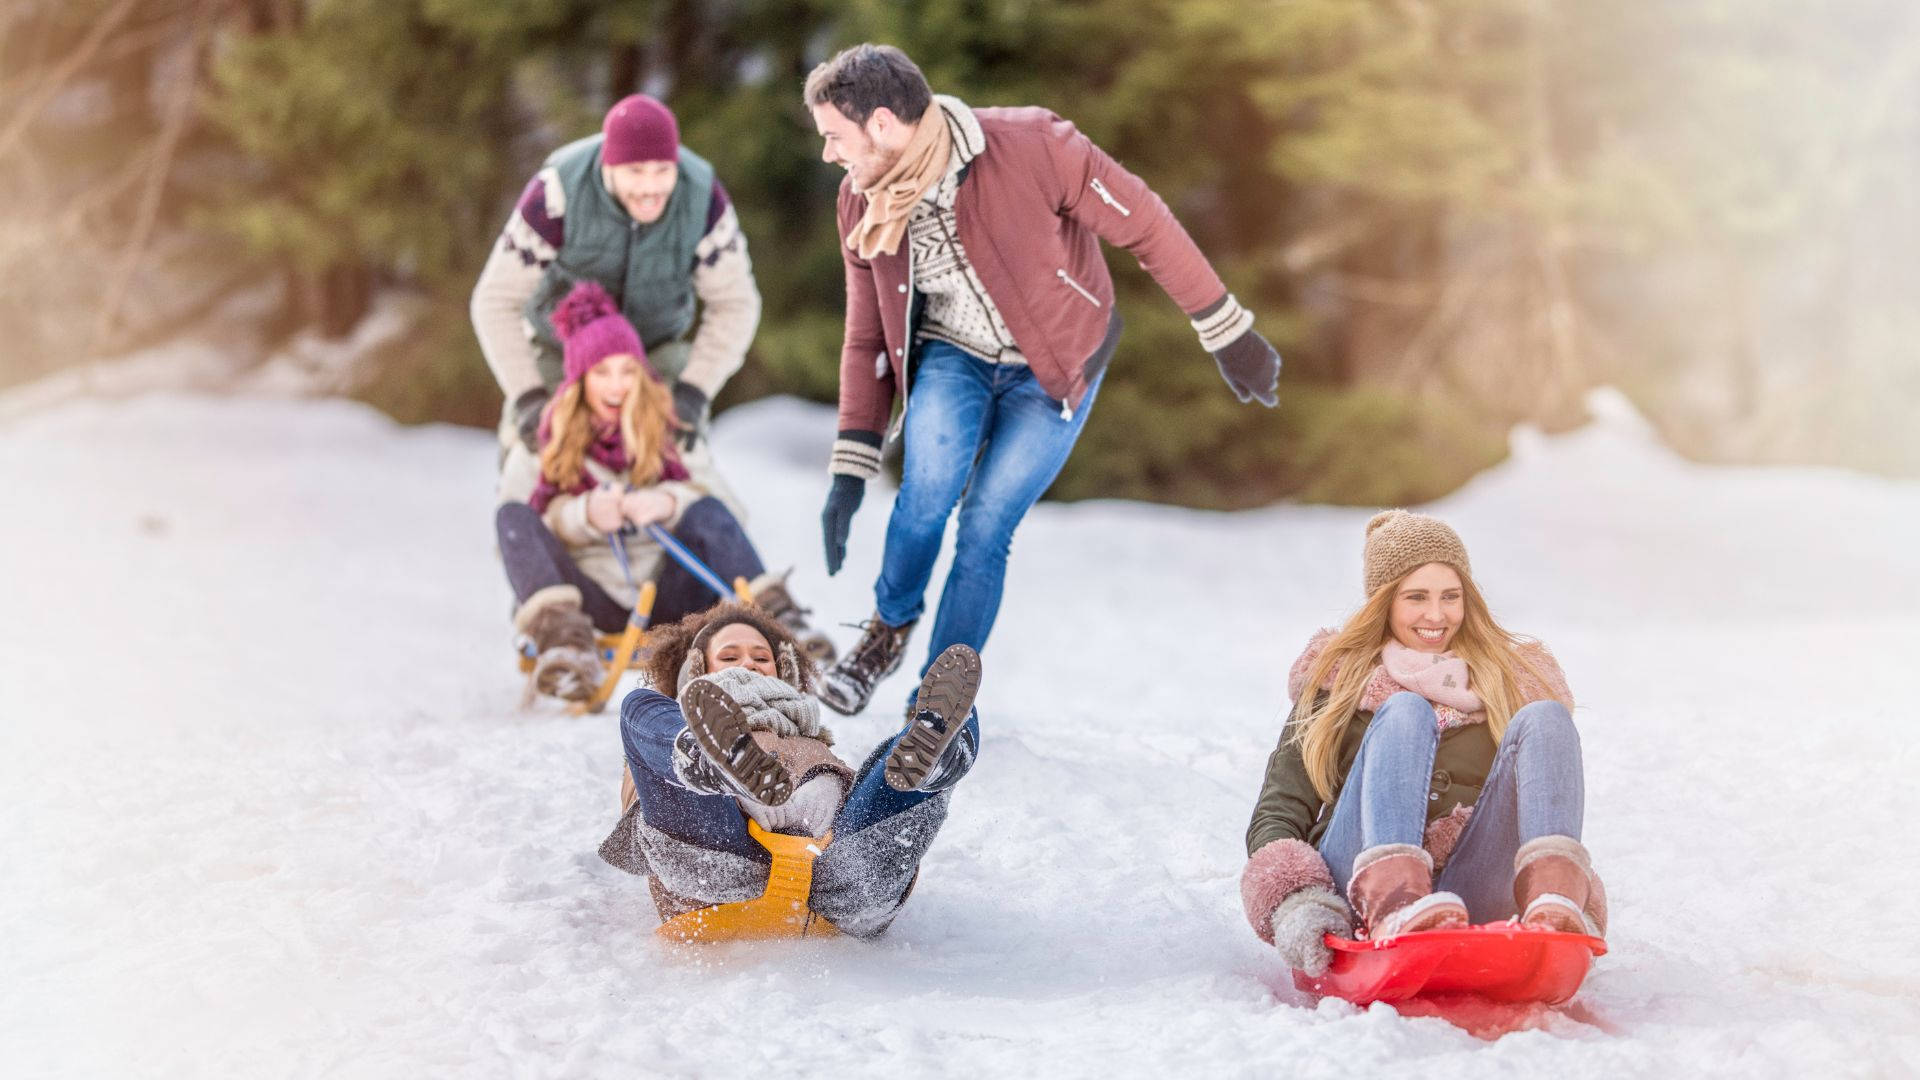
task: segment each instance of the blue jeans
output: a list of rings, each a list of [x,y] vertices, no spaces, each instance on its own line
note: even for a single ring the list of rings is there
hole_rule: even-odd
[[[954,559],[940,599],[922,675],[944,649],[958,642],[982,650],[998,613],[1013,533],[1029,509],[1046,492],[1069,456],[1094,402],[1100,381],[1097,377],[1070,418],[1062,416],[1062,403],[1048,396],[1027,366],[986,363],[943,341],[921,345],[904,424],[904,471],[889,523],[880,576],[876,584],[876,611],[882,621],[895,627],[920,618],[925,608],[925,594],[950,515],[960,506]]]
[[[621,732],[626,759],[638,796],[641,813],[648,825],[674,838],[698,846],[768,861],[769,855],[746,831],[746,816],[732,796],[692,792],[681,785],[673,770],[671,745],[686,722],[678,703],[655,691],[636,688],[621,704]],[[934,793],[895,790],[884,783],[884,760],[904,732],[881,746],[869,759],[855,779],[832,826],[837,836],[854,833],[934,797]],[[977,712],[965,722],[978,738]]]
[[[1549,700],[1523,706],[1511,719],[1468,824],[1434,887],[1461,896],[1475,924],[1513,917],[1513,857],[1523,842],[1555,834],[1580,839],[1585,792],[1579,737],[1566,707]],[[1318,846],[1340,891],[1345,892],[1356,856],[1379,844],[1423,844],[1430,779],[1439,739],[1433,707],[1416,693],[1395,693],[1376,711]]]

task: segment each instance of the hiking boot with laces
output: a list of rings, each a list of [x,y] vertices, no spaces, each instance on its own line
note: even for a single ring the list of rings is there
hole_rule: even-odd
[[[789,569],[780,573],[768,572],[757,577],[748,587],[753,603],[793,633],[802,650],[817,665],[824,668],[836,661],[837,652],[830,638],[812,625],[807,617],[812,611],[800,605],[794,600],[787,582],[793,570]]]
[[[877,615],[861,625],[862,636],[849,653],[825,672],[821,679],[820,699],[841,715],[853,716],[866,707],[877,684],[899,668],[907,643],[916,620],[897,627],[886,624]]]
[[[962,748],[954,746],[971,714],[981,675],[980,659],[976,651],[966,644],[954,644],[942,652],[923,678],[910,721],[885,760],[883,779],[889,787],[902,791],[937,791],[954,784],[970,765],[976,748],[968,738]]]

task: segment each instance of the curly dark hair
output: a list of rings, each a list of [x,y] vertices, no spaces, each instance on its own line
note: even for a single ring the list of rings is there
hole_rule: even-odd
[[[651,653],[647,661],[646,674],[651,688],[669,697],[677,698],[679,673],[696,638],[703,643],[725,626],[737,623],[747,624],[764,636],[778,657],[784,648],[790,651],[798,666],[800,690],[810,694],[815,692],[815,666],[788,629],[757,606],[729,601],[687,616],[676,623],[647,631]]]

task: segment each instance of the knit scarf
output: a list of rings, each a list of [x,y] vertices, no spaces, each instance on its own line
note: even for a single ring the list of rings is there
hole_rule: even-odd
[[[877,183],[861,192],[868,200],[867,210],[848,235],[846,244],[865,260],[880,253],[895,254],[904,235],[913,205],[944,176],[952,150],[952,136],[943,110],[937,105],[930,105],[897,162]]]
[[[830,745],[833,736],[819,721],[819,706],[816,699],[784,681],[743,667],[733,667],[699,677],[718,686],[744,710],[749,714],[748,725],[752,730],[764,730],[780,736],[801,736],[818,739]],[[684,699],[686,687],[682,686],[680,696]]]
[[[624,479],[630,475],[633,464],[623,438],[619,422],[603,423],[596,419],[592,423],[593,438],[586,450],[586,458],[599,464],[615,475]],[[544,513],[551,500],[558,494],[577,495],[593,489],[597,484],[590,472],[583,468],[570,484],[562,486],[554,484],[542,473],[528,502],[537,513]],[[670,439],[663,446],[659,481],[684,481],[691,477]],[[550,426],[543,420],[539,438],[543,448],[551,437]]]
[[[1374,667],[1363,689],[1357,708],[1364,711],[1376,711],[1394,694],[1408,690],[1420,694],[1434,706],[1437,730],[1442,733],[1470,724],[1486,722],[1483,702],[1468,688],[1466,662],[1451,654],[1422,654],[1390,641],[1382,649],[1382,662]],[[1289,678],[1289,695],[1297,702],[1305,691],[1306,674],[1335,632],[1323,629],[1313,636],[1304,652],[1294,662]],[[1331,690],[1339,675],[1339,664],[1325,675],[1320,690]],[[1457,685],[1447,685],[1449,678]],[[1545,691],[1537,697],[1549,696]]]
[[[1463,714],[1477,713],[1484,708],[1482,701],[1469,686],[1469,668],[1465,661],[1451,652],[1429,653],[1417,651],[1393,640],[1383,645],[1382,666],[1394,682],[1420,695],[1436,705],[1446,705]]]

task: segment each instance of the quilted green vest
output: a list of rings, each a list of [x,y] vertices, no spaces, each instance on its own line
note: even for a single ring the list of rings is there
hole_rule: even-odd
[[[541,375],[549,387],[562,379],[561,347],[551,325],[550,312],[580,279],[597,280],[616,298],[648,350],[650,363],[668,384],[676,382],[690,352],[682,338],[692,325],[696,309],[692,277],[695,247],[704,234],[714,179],[712,165],[683,146],[679,151],[679,177],[660,219],[650,224],[636,223],[603,184],[600,165],[603,136],[596,134],[559,148],[544,163],[557,172],[565,197],[563,244],[523,312],[533,332]]]

